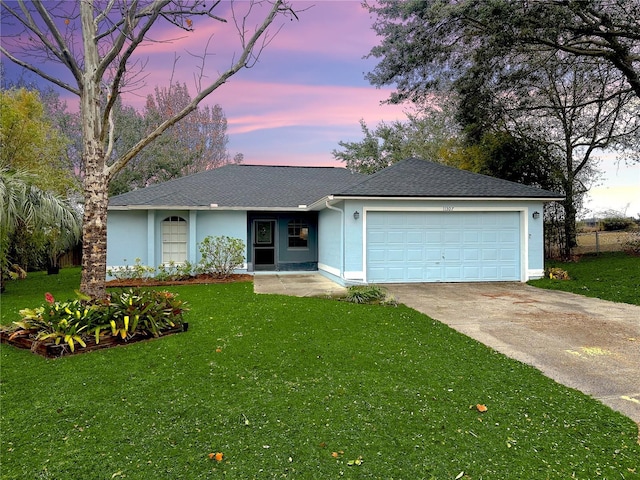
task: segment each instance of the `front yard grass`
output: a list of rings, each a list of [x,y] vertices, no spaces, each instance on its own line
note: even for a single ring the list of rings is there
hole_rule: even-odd
[[[546,267],[558,267],[568,272],[571,280],[554,280],[547,278],[529,281],[531,285],[541,288],[560,290],[587,296],[618,302],[640,305],[640,257],[619,252],[583,255],[577,262],[548,261]]]
[[[2,478],[108,479],[293,478],[298,479],[367,478],[430,479],[493,479],[640,478],[640,454],[635,423],[581,393],[553,382],[535,369],[512,360],[409,308],[352,304],[333,300],[254,294],[251,283],[170,287],[190,304],[188,332],[147,342],[52,360],[5,345],[1,345],[0,452]],[[17,309],[41,304],[45,291],[71,298],[79,282],[78,270],[62,270],[58,278],[32,273],[26,281],[10,284],[2,299],[2,324],[16,318]],[[221,462],[209,457],[209,453],[223,453]],[[487,405],[487,412],[479,413],[477,404]]]

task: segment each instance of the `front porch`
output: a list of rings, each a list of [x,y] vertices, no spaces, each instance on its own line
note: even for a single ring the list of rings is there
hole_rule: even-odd
[[[318,271],[318,217],[317,212],[261,212],[248,212],[247,219],[247,268],[248,272],[265,271],[271,272],[284,271]]]

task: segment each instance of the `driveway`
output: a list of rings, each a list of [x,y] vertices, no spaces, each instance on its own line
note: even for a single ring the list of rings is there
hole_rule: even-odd
[[[631,418],[640,425],[640,306],[616,303],[563,292],[540,289],[521,283],[477,283],[455,284],[421,283],[385,285],[398,301],[448,325],[457,330],[510,357],[531,365],[558,382],[587,394]]]

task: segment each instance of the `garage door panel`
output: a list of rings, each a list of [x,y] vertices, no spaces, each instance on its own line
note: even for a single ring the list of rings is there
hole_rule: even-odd
[[[462,252],[460,248],[445,248],[444,251],[444,260],[448,263],[454,262],[455,263],[459,263],[462,257]]]
[[[516,248],[510,249],[507,248],[499,250],[500,260],[508,261],[512,259],[518,254],[518,250]]]
[[[410,248],[406,251],[407,255],[406,256],[407,262],[420,262],[420,263],[424,262],[425,258],[424,257],[424,253],[425,253],[423,249]]]
[[[480,253],[481,253],[478,249],[466,248],[463,251],[463,260],[468,261],[476,261],[480,259]]]
[[[391,231],[387,233],[387,243],[392,244],[404,244],[405,240],[405,232],[403,231]]]
[[[367,217],[367,281],[372,282],[459,282],[463,281],[520,280],[520,212],[368,212]]]
[[[388,250],[387,251],[387,260],[390,262],[395,262],[393,261],[401,262],[405,260],[405,251],[402,249],[396,248],[392,248]]]
[[[481,256],[482,261],[487,262],[491,261],[495,261],[499,258],[499,253],[497,249],[493,248],[486,248],[488,249],[483,249],[481,250],[482,258]]]
[[[406,240],[408,244],[415,244],[422,245],[424,242],[424,236],[422,231],[408,231],[406,234]]]

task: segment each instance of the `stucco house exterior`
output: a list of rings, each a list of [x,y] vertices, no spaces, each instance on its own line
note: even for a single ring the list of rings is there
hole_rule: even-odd
[[[241,239],[247,246],[245,271],[318,271],[343,285],[364,283],[509,281],[525,281],[543,276],[544,260],[542,211],[544,202],[562,199],[559,194],[418,159],[407,159],[369,176],[351,172],[345,168],[230,165],[151,186],[111,198],[108,213],[107,265],[116,268],[139,257],[143,264],[155,267],[163,263],[199,260],[198,244],[207,236],[224,235]]]

